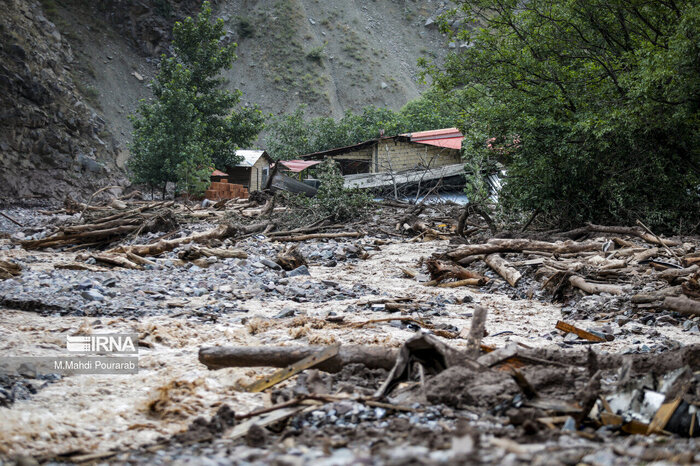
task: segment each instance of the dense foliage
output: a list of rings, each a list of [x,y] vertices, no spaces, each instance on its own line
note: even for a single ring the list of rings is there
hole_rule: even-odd
[[[206,2],[196,20],[190,17],[175,24],[173,31],[173,56],[162,57],[158,74],[152,84],[155,99],[151,102],[141,101],[137,116],[131,116],[134,129],[129,165],[134,182],[163,187],[167,182],[176,182],[178,189],[191,193],[204,191],[212,166],[224,168],[237,162],[235,151],[238,146],[247,146],[255,140],[263,125],[263,115],[256,107],[236,107],[240,101],[241,91],[230,92],[222,88],[223,79],[217,76],[222,70],[229,69],[236,58],[235,53],[236,44],[223,44],[224,24],[221,19],[212,22],[210,5]]]
[[[294,207],[281,217],[282,223],[291,228],[301,226],[307,226],[323,220],[329,220],[333,222],[342,222],[356,220],[366,213],[372,202],[372,197],[367,191],[363,191],[356,188],[345,188],[344,180],[337,162],[331,159],[326,159],[323,163],[312,168],[313,176],[321,182],[320,186],[316,195],[310,198],[300,194],[282,193],[286,203]]]
[[[665,230],[687,231],[698,224],[700,208],[700,3],[689,0],[660,1],[634,0],[468,0],[460,2],[451,33],[463,44],[441,69],[429,69],[440,89],[460,89],[468,109],[464,127],[469,143],[466,156],[484,157],[484,149],[507,166],[509,175],[500,199],[507,209],[523,211],[539,210],[564,227],[586,221],[633,223],[638,218]]]
[[[310,119],[305,118],[305,106],[300,106],[294,113],[273,118],[268,127],[269,131],[265,141],[268,151],[273,158],[283,160],[294,159],[301,155],[338,147],[348,146],[378,137],[381,131],[388,136],[411,132],[457,126],[459,122],[462,111],[458,97],[459,93],[446,93],[430,91],[417,100],[410,102],[398,111],[370,106],[363,109],[361,113],[347,112],[339,121],[327,116]]]

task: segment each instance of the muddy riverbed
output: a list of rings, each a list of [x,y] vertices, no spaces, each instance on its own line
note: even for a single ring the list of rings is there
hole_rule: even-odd
[[[58,266],[79,260],[81,252],[27,251],[1,239],[0,258],[21,264],[23,275],[1,282],[0,356],[65,356],[67,336],[100,333],[137,333],[139,337],[139,370],[137,375],[79,375],[36,378],[3,379],[0,412],[0,461],[42,460],[211,464],[453,464],[457,462],[563,464],[624,464],[656,461],[686,462],[700,461],[698,440],[658,435],[629,435],[610,428],[548,428],[538,423],[518,421],[508,409],[521,392],[505,372],[474,384],[467,400],[438,394],[396,410],[357,401],[358,396],[371,395],[388,376],[385,370],[351,366],[336,375],[309,370],[262,393],[247,393],[240,389],[274,370],[270,368],[232,368],[210,371],[197,360],[202,346],[314,345],[355,344],[397,348],[422,329],[395,320],[359,327],[352,323],[400,316],[421,319],[435,328],[463,336],[469,329],[476,304],[489,309],[484,344],[498,348],[513,342],[528,348],[577,349],[584,352],[591,346],[598,353],[660,353],[698,342],[697,318],[641,319],[631,313],[623,319],[574,320],[577,327],[608,332],[615,339],[589,346],[573,342],[554,327],[580,299],[553,305],[532,278],[525,279],[516,293],[494,274],[490,287],[436,288],[406,275],[401,268],[421,270],[420,260],[451,247],[448,240],[416,241],[379,235],[347,240],[311,240],[300,246],[310,265],[294,275],[275,268],[271,262],[284,245],[267,241],[264,236],[251,237],[234,245],[248,253],[249,258],[212,260],[206,267],[174,264],[175,255],[162,257],[144,270],[106,269],[96,271],[63,269]],[[281,421],[238,435],[235,421],[227,421],[226,409],[242,415],[309,392],[343,396],[332,402],[309,401]],[[569,398],[588,381],[584,369],[531,366],[522,370],[538,391]],[[403,297],[419,306],[400,315],[366,303],[369,299]],[[432,389],[457,390],[461,383],[434,379]],[[465,338],[443,339],[454,348],[465,348]],[[597,296],[596,306],[610,306],[613,296]],[[183,435],[201,424],[207,435]],[[612,372],[602,384],[614,384]]]

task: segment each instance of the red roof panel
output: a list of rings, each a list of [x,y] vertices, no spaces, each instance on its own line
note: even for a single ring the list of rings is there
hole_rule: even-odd
[[[434,146],[460,150],[461,148],[464,137],[457,128],[446,128],[442,129],[410,133],[405,134],[402,136],[408,136],[412,142]]]
[[[286,161],[280,161],[280,163],[286,167],[292,172],[297,173],[302,171],[305,169],[320,163],[322,162],[320,161],[293,160],[292,160]]]
[[[211,176],[215,176],[219,177],[224,176],[228,176],[227,174],[217,169],[212,172]]]

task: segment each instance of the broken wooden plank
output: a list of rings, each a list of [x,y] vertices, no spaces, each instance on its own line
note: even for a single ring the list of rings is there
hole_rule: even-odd
[[[555,327],[557,329],[565,332],[566,333],[571,333],[575,334],[579,337],[590,341],[599,342],[603,342],[607,340],[600,336],[584,330],[562,321],[558,321]]]
[[[337,355],[340,345],[336,344],[323,349],[319,353],[311,355],[301,360],[296,362],[281,370],[276,372],[270,376],[264,377],[246,387],[246,391],[251,392],[260,392],[281,382],[293,376],[306,369],[310,368],[331,358]]]
[[[507,345],[501,348],[492,351],[479,357],[476,361],[484,366],[489,367],[496,365],[513,357],[516,357],[518,353],[518,349],[517,344],[512,342]]]

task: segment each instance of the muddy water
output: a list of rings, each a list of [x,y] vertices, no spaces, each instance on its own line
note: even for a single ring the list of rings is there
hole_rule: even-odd
[[[346,323],[392,316],[356,306],[358,299],[312,303],[299,303],[286,300],[252,300],[245,303],[248,313],[223,314],[216,323],[204,322],[188,313],[199,304],[194,300],[186,305],[177,317],[157,316],[136,320],[120,318],[43,317],[35,313],[0,309],[0,355],[25,356],[65,355],[65,336],[77,333],[137,332],[149,346],[139,349],[139,373],[135,375],[80,375],[65,377],[41,390],[31,398],[0,409],[0,453],[40,455],[80,450],[90,452],[137,447],[182,430],[197,416],[211,416],[223,402],[240,414],[269,404],[268,395],[244,393],[236,389],[273,369],[229,369],[209,371],[196,360],[200,346],[277,344],[286,345],[322,344],[333,342],[398,346],[414,333],[409,329],[382,324],[356,329],[346,325],[326,324],[322,320],[330,311],[345,316]],[[383,246],[365,261],[342,263],[333,268],[310,266],[312,277],[349,285],[365,283],[389,296],[409,296],[426,301],[471,296],[473,300],[470,304],[445,304],[442,316],[430,317],[432,324],[449,324],[459,329],[468,328],[474,305],[480,303],[489,309],[487,327],[490,334],[483,343],[498,346],[512,340],[533,347],[553,345],[562,340],[561,334],[553,333],[555,322],[561,318],[559,306],[528,300],[513,300],[501,294],[485,294],[473,289],[445,289],[429,288],[402,276],[401,267],[417,268],[418,259],[449,248],[446,242],[435,241],[422,243],[397,242]],[[628,335],[596,346],[597,351],[621,352],[647,342],[645,335]],[[671,326],[656,328],[663,336],[689,344],[693,337],[677,328]],[[299,309],[306,317],[271,319],[281,311],[290,308]],[[50,262],[37,262],[36,268],[49,267]],[[448,342],[459,347],[465,343],[460,339]],[[593,322],[580,321],[576,324],[584,328]]]

